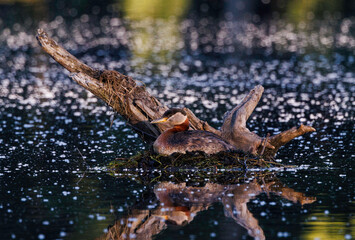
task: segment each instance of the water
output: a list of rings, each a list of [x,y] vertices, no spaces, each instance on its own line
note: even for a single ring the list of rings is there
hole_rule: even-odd
[[[126,233],[131,237],[165,239],[249,239],[253,236],[269,239],[354,239],[354,162],[355,58],[355,19],[351,16],[353,5],[345,1],[342,5],[319,4],[310,9],[297,8],[291,4],[278,5],[255,3],[255,7],[249,9],[245,2],[226,1],[225,6],[211,3],[176,1],[173,7],[157,2],[155,8],[130,1],[103,2],[98,5],[73,4],[65,1],[14,3],[1,3],[0,19],[0,239],[86,239],[105,238],[115,230]],[[221,126],[223,113],[235,106],[256,84],[263,84],[265,91],[260,103],[248,122],[249,128],[262,136],[278,133],[301,123],[313,126],[317,131],[294,140],[280,150],[277,156],[278,161],[299,166],[294,170],[271,169],[268,174],[259,172],[242,175],[239,182],[227,172],[207,173],[144,173],[109,175],[104,167],[117,157],[127,157],[145,149],[145,145],[129,127],[102,102],[69,79],[66,71],[41,51],[34,37],[37,27],[43,28],[67,49],[90,66],[117,70],[143,82],[151,92],[170,107],[186,106],[215,127]],[[297,199],[308,199],[309,203],[301,205]],[[149,226],[145,233],[143,226]]]

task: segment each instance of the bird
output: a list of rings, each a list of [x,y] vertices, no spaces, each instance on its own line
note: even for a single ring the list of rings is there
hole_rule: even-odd
[[[209,155],[221,152],[225,152],[237,150],[235,147],[224,140],[219,136],[211,132],[199,130],[189,130],[189,120],[187,114],[183,109],[177,108],[171,108],[164,113],[161,118],[151,121],[152,124],[163,123],[169,123],[174,126],[160,134],[153,144],[153,148],[156,153],[160,155],[166,156],[170,155],[174,153],[180,153],[185,154],[188,152],[203,152]]]

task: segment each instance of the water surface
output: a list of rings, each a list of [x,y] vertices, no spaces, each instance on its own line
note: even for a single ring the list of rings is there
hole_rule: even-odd
[[[13,4],[9,2],[1,3],[0,30],[0,235],[2,239],[85,239],[106,238],[114,230],[126,231],[131,238],[138,237],[143,225],[132,227],[132,223],[149,224],[151,232],[143,236],[158,239],[249,239],[253,237],[272,239],[354,239],[354,172],[355,50],[355,20],[345,8],[332,6],[335,12],[325,9],[329,5],[288,13],[289,5],[283,7],[257,3],[242,16],[233,6],[215,6],[211,3],[191,4],[186,1],[176,1],[176,6],[163,6],[158,0],[154,9],[129,1],[106,2],[99,5],[85,3],[74,5],[64,1],[56,1]],[[221,127],[223,113],[239,103],[248,91],[260,83],[266,88],[263,97],[248,122],[249,128],[260,135],[274,134],[300,124],[312,125],[318,131],[298,138],[282,148],[276,157],[280,163],[298,165],[296,169],[272,169],[264,176],[259,172],[231,177],[226,172],[208,173],[140,173],[113,176],[105,172],[105,166],[118,157],[128,157],[142,151],[147,147],[130,128],[101,101],[74,83],[63,69],[40,50],[35,39],[35,30],[39,27],[43,28],[69,51],[91,66],[102,69],[114,69],[143,82],[152,94],[171,107],[189,106],[200,117],[216,127]],[[351,4],[344,2],[350,10]]]

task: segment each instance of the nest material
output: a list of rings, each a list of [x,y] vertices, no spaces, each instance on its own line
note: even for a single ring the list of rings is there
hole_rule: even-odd
[[[202,152],[192,152],[184,154],[179,153],[175,153],[169,156],[156,155],[150,151],[146,151],[129,158],[118,158],[109,164],[109,169],[113,170],[132,169],[140,168],[145,170],[156,169],[174,170],[179,169],[231,169],[245,170],[254,168],[263,169],[273,167],[284,167],[284,165],[273,161],[268,161],[261,158],[254,158],[235,152],[221,152],[216,154],[208,155]]]
[[[199,152],[184,154],[174,154],[170,156],[163,156],[155,155],[148,151],[134,156],[130,158],[119,158],[109,164],[108,169],[114,177],[123,178],[130,178],[138,182],[146,184],[165,181],[177,183],[184,182],[197,186],[206,184],[206,181],[221,184],[234,184],[244,182],[257,177],[265,177],[273,174],[271,167],[292,167],[273,162],[269,162],[262,159],[254,159],[238,156],[234,153],[221,153],[207,156]],[[248,171],[251,169],[255,170],[257,167],[257,171]]]
[[[133,99],[138,98],[143,94],[145,93],[144,87],[138,86],[135,81],[131,78],[122,74],[121,74],[116,71],[109,70],[105,70],[100,74],[99,81],[104,84],[104,87],[107,94],[106,99],[107,97],[107,103],[121,115],[126,117],[124,118],[129,119],[134,118],[135,114],[131,108],[131,104],[133,104]]]

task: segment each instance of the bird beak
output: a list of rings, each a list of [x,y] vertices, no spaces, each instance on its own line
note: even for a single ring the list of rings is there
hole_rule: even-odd
[[[162,118],[151,121],[152,124],[161,123],[165,122],[169,119],[165,117],[163,118]]]

